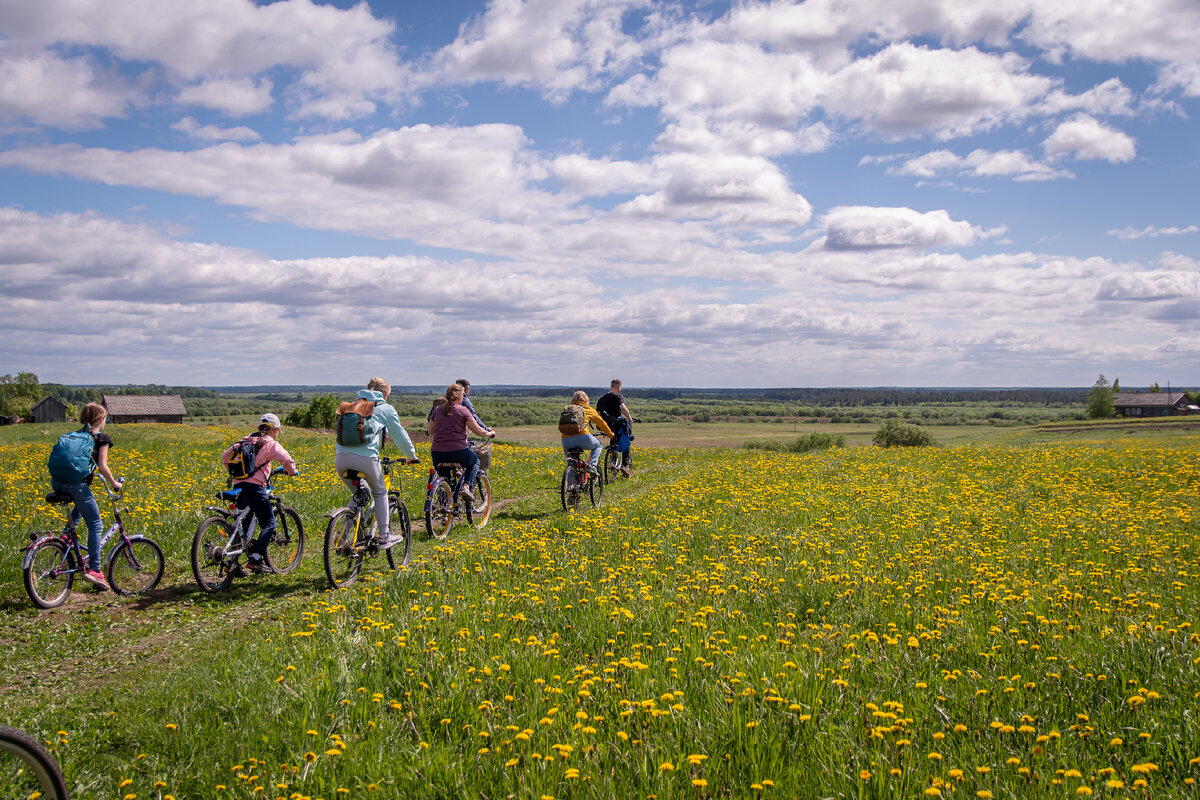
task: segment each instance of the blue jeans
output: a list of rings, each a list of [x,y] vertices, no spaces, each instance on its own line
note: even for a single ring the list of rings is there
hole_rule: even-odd
[[[87,526],[88,570],[100,571],[101,561],[100,546],[103,530],[99,507],[89,485],[83,482],[75,483],[62,483],[52,479],[51,484],[53,491],[68,493],[74,500],[74,506],[71,512],[71,525],[76,526],[82,517]]]
[[[251,555],[265,556],[266,550],[275,530],[275,517],[269,494],[263,486],[253,483],[241,482],[233,486],[241,490],[236,503],[237,508],[250,508],[259,525],[259,534],[248,550]],[[247,516],[243,523],[243,535],[248,531],[251,517]]]
[[[562,439],[562,446],[565,452],[571,449],[579,449],[590,450],[590,465],[594,471],[598,467],[602,449],[602,445],[596,437],[590,434],[580,434],[571,436]]]
[[[464,486],[472,487],[479,472],[479,457],[469,448],[456,451],[431,451],[431,460],[434,465],[451,462],[460,464],[464,469],[464,475],[461,483],[454,488],[455,494]]]

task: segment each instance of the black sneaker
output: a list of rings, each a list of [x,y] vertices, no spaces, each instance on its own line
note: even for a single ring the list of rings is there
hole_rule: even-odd
[[[262,558],[255,559],[250,557],[247,564],[249,571],[255,574],[274,574],[275,570]]]

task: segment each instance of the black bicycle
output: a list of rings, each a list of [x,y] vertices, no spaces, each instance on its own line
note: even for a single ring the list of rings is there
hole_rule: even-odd
[[[622,416],[613,428],[614,433],[605,449],[603,459],[603,475],[605,484],[610,484],[618,478],[626,478],[630,477],[632,465],[632,458],[631,447],[627,453],[622,453],[619,448],[621,438],[623,433],[632,441],[633,437],[631,426]]]
[[[455,462],[436,463],[430,470],[424,507],[427,532],[436,539],[444,539],[453,525],[456,518],[464,518],[476,528],[483,528],[490,518],[492,499],[490,479],[488,473],[491,457],[491,441],[470,439],[469,445],[479,459],[479,470],[472,488],[473,500],[468,504],[459,493],[464,475],[462,466]]]
[[[52,755],[33,737],[21,730],[6,726],[0,726],[0,798],[38,798],[42,800],[68,800],[68,792],[60,767]]]
[[[204,507],[212,514],[201,522],[194,536],[191,553],[191,566],[198,585],[205,592],[211,593],[223,590],[228,587],[234,577],[246,574],[239,562],[242,556],[247,553],[258,531],[257,521],[249,507],[238,510],[236,504],[241,489],[229,489],[217,493],[217,498],[228,505]],[[273,492],[270,481],[266,487],[271,496],[276,522],[275,532],[266,549],[265,560],[275,573],[288,573],[295,569],[301,559],[305,544],[303,525],[296,510],[282,504],[282,498]],[[270,472],[270,478],[286,474],[280,467]],[[249,517],[249,529],[243,533],[243,522]]]
[[[586,493],[592,506],[597,507],[601,505],[604,488],[603,474],[591,468],[589,461],[591,451],[583,448],[573,448],[566,451],[567,462],[561,480],[561,502],[563,511],[573,512],[578,508],[581,499]]]
[[[389,569],[395,571],[397,564],[394,550],[402,549],[401,567],[409,564],[411,549],[411,521],[409,511],[401,496],[398,476],[395,489],[391,484],[392,464],[418,464],[419,460],[395,459],[384,457],[379,460],[387,491],[389,535],[402,537],[403,542],[387,548],[381,547],[375,537],[378,527],[372,507],[372,495],[364,477],[358,470],[346,470],[341,477],[355,482],[356,486],[350,505],[329,512],[330,520],[326,528],[323,551],[326,576],[334,588],[345,588],[357,581],[366,565],[371,564],[381,553],[385,556]]]

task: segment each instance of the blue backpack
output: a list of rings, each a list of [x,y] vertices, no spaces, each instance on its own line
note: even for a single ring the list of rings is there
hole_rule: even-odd
[[[95,440],[91,433],[89,425],[84,425],[81,429],[60,436],[50,453],[47,464],[51,478],[62,483],[80,483],[88,477],[94,468],[93,454],[95,447]]]

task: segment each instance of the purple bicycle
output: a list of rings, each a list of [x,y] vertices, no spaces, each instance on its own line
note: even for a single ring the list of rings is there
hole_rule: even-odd
[[[53,492],[45,496],[46,502],[63,508],[67,515],[66,526],[60,531],[39,531],[30,534],[31,543],[25,547],[22,568],[25,589],[36,606],[45,609],[57,607],[66,601],[76,576],[86,569],[88,548],[79,541],[68,510],[74,499],[65,492]],[[102,475],[97,477],[104,485],[111,505],[114,521],[102,538],[100,545],[102,552],[111,540],[116,539],[104,562],[104,575],[111,588],[119,595],[128,596],[142,594],[153,589],[160,582],[164,569],[164,557],[160,546],[153,540],[140,535],[131,536],[126,533],[121,517],[122,510],[117,503],[123,499],[123,492],[114,492]]]

